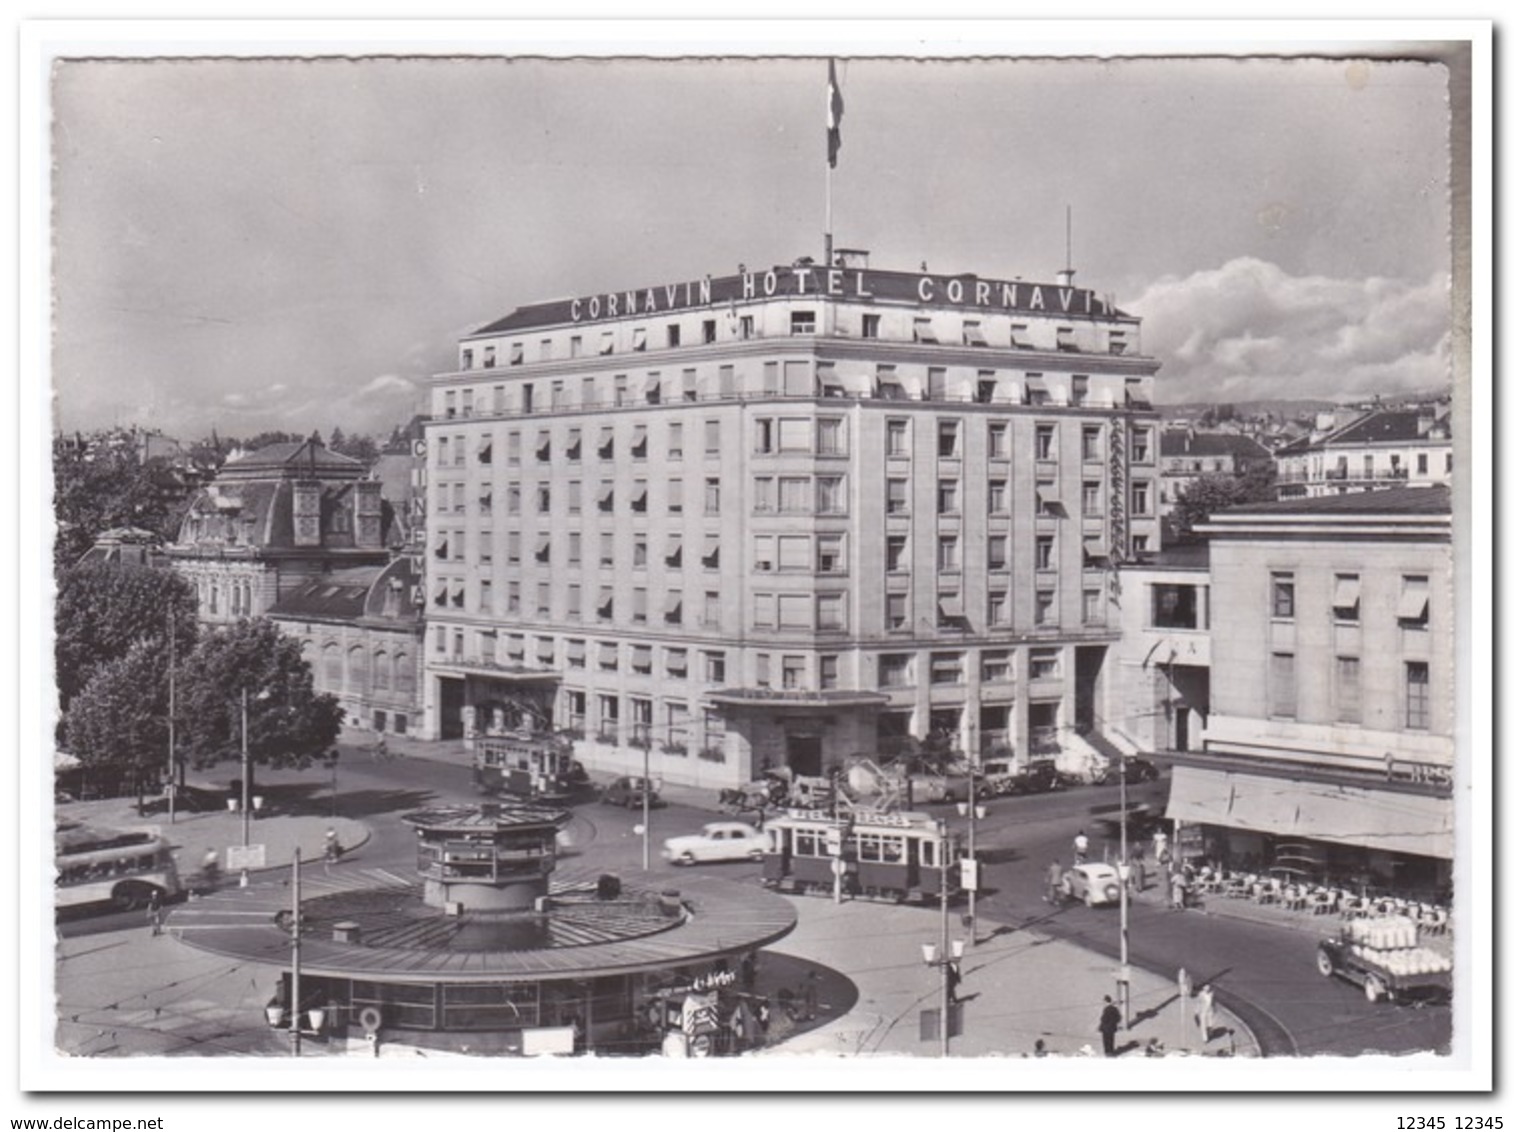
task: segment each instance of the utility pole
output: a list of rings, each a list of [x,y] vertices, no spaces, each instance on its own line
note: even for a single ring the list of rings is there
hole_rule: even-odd
[[[644,871],[650,871],[650,821],[651,799],[650,762],[650,739],[644,739],[643,752],[642,811],[642,824],[643,846],[642,863]]]
[[[944,819],[938,822],[937,864],[940,870],[940,943],[941,975],[940,1055],[944,1058],[949,1057],[949,1029],[951,989],[950,968],[952,954],[949,933],[949,882],[947,862],[948,841],[946,835],[946,823]]]
[[[243,865],[239,884],[245,888],[250,880],[246,862],[246,852],[250,842],[250,761],[248,739],[248,708],[247,689],[244,684],[241,691],[241,768],[242,772],[241,791]]]
[[[1122,752],[1119,761],[1120,811],[1120,857],[1119,862],[1120,884],[1120,991],[1125,1030],[1129,1030],[1131,1023],[1131,1009],[1129,955],[1129,874],[1127,831],[1128,824],[1126,758]]]
[[[300,850],[297,845],[294,849],[292,868],[292,899],[293,903],[291,989],[291,1023],[292,1055],[297,1058],[301,1056],[301,1052],[300,957],[301,907],[301,857]]]
[[[168,777],[167,781],[168,803],[168,811],[171,825],[176,822],[177,765],[176,750],[175,716],[176,712],[175,659],[176,637],[172,608],[168,614],[169,658],[168,685],[169,693],[168,718]]]

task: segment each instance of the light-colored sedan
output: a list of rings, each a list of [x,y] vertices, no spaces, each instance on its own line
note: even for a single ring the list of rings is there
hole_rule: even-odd
[[[1069,899],[1081,900],[1089,907],[1118,903],[1120,896],[1120,876],[1118,870],[1112,865],[1094,862],[1073,866],[1065,871],[1062,882],[1064,895]]]
[[[664,842],[661,857],[676,864],[689,865],[699,862],[752,859],[761,860],[767,843],[764,835],[752,825],[740,822],[719,822],[707,824],[696,834],[669,838]]]

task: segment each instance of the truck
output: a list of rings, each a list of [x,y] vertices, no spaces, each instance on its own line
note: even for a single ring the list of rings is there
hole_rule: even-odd
[[[1405,917],[1346,921],[1340,933],[1319,942],[1316,957],[1317,968],[1325,977],[1337,977],[1362,987],[1368,1001],[1375,1003],[1384,999],[1392,1002],[1409,997],[1447,995],[1450,991],[1452,963],[1449,957],[1436,950],[1419,944],[1417,923]]]

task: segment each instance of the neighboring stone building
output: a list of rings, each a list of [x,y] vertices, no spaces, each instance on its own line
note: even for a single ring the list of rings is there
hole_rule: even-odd
[[[281,597],[330,571],[360,565],[380,566],[388,562],[398,533],[390,506],[383,500],[379,480],[368,478],[362,463],[328,450],[315,440],[272,445],[226,462],[213,481],[192,500],[176,541],[164,549],[170,564],[198,588],[200,621],[214,625],[266,614]]]
[[[299,639],[312,671],[316,691],[329,693],[341,701],[347,726],[379,732],[410,733],[418,717],[423,631],[424,600],[419,562],[402,556],[385,565],[342,568],[300,585],[275,602],[267,614],[285,634]]]
[[[1449,413],[1434,404],[1415,409],[1379,409],[1322,435],[1297,441],[1277,451],[1279,499],[1314,497],[1403,486],[1447,485],[1451,482],[1453,455]]]
[[[1448,488],[1398,489],[1231,508],[1214,514],[1198,531],[1209,538],[1208,571],[1162,573],[1161,567],[1124,572],[1126,594],[1139,576],[1152,602],[1152,624],[1127,625],[1120,670],[1130,713],[1159,723],[1137,737],[1162,747],[1163,704],[1187,701],[1206,662],[1208,703],[1200,753],[1181,756],[1173,774],[1169,815],[1190,831],[1184,843],[1213,857],[1291,868],[1425,896],[1444,895],[1453,855],[1454,705],[1451,509]],[[1130,607],[1138,621],[1147,599],[1139,597]],[[1168,729],[1167,748],[1181,745]]]
[[[124,527],[110,529],[100,534],[91,548],[79,560],[78,565],[120,565],[162,567],[168,564],[164,554],[160,537],[153,532],[137,528]]]
[[[1272,464],[1274,456],[1252,437],[1236,432],[1187,429],[1165,429],[1161,434],[1159,512],[1162,517],[1170,515],[1189,484],[1204,475],[1243,475],[1252,470]]]
[[[1087,749],[1079,735],[1110,715],[1104,657],[1119,635],[1109,609],[1110,560],[1158,550],[1156,417],[1150,406],[1155,361],[1140,352],[1139,321],[1063,275],[1053,284],[870,270],[863,253],[843,253],[834,269],[808,263],[526,306],[462,339],[457,371],[434,376],[426,431],[428,615],[425,734],[451,736],[506,726],[523,714],[544,714],[580,736],[578,758],[600,771],[652,769],[670,781],[726,786],[747,780],[767,764],[818,774],[846,759],[933,737],[969,751],[1007,747],[1019,755]]]

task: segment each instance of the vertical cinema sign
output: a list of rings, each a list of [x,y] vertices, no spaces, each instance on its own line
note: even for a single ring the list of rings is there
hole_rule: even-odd
[[[554,307],[565,307],[563,321],[580,322],[638,316],[780,297],[877,301],[1075,316],[1108,316],[1118,313],[1104,298],[1087,289],[1059,285],[983,279],[972,275],[949,276],[842,268],[795,266],[623,291],[607,292],[534,308],[541,316],[552,317]]]

